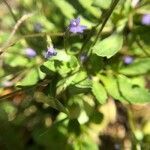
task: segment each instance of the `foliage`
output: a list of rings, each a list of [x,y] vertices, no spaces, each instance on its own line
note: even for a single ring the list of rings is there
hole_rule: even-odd
[[[3,0],[0,4],[2,14],[0,14],[1,21],[0,38],[0,63],[1,67],[0,72],[0,122],[0,148],[5,149],[46,149],[87,150],[110,149],[114,147],[113,149],[123,149],[127,146],[131,149],[145,149],[149,146],[150,138],[150,124],[149,115],[143,116],[133,114],[137,111],[134,107],[145,109],[142,113],[149,109],[150,95],[149,87],[150,81],[150,41],[149,37],[150,33],[148,21],[144,22],[142,18],[146,14],[150,14],[149,9],[148,0],[143,0],[133,5],[133,0],[69,0],[27,0],[9,1]],[[140,117],[143,118],[139,124],[137,121]],[[131,58],[129,62],[125,61],[127,57]],[[115,134],[115,129],[121,131]],[[122,131],[123,135],[118,134]],[[123,118],[120,122],[119,118]]]

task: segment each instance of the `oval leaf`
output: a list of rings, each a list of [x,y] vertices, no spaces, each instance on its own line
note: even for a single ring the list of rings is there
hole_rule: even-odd
[[[150,71],[150,58],[142,58],[144,59],[140,59],[136,61],[132,64],[128,66],[121,69],[120,70],[119,72],[125,75],[138,75],[146,73],[149,71]]]
[[[117,79],[111,76],[106,76],[108,77],[100,75],[100,78],[104,85],[107,91],[110,95],[111,96],[115,99],[120,101],[125,102],[124,98],[122,97],[119,91],[118,84],[117,83]]]
[[[123,36],[119,34],[114,34],[112,35],[107,38],[106,38],[103,40],[99,42],[97,42],[97,43],[93,48],[93,53],[97,54],[96,55],[109,58],[116,54],[122,47],[123,41]]]
[[[106,102],[107,98],[107,94],[105,89],[102,84],[101,84],[97,81],[93,81],[92,88],[93,95],[95,96],[99,103],[104,104]]]
[[[124,98],[130,102],[133,103],[141,103],[150,102],[150,92],[149,92],[145,89],[141,87],[137,86],[136,86],[133,84],[132,83],[130,79],[122,75],[121,74],[118,78],[119,85],[120,91]]]
[[[113,0],[94,0],[92,5],[96,7],[99,7],[104,9],[108,9],[109,8],[112,1]]]
[[[16,85],[19,86],[27,86],[34,85],[38,82],[39,78],[38,71],[37,69],[31,69],[26,75],[21,82]]]

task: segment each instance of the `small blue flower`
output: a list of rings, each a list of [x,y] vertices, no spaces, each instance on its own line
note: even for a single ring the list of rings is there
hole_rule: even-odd
[[[125,56],[123,59],[124,63],[127,64],[131,64],[133,61],[133,57],[129,56]]]
[[[76,19],[71,20],[69,27],[69,31],[73,33],[83,33],[83,31],[87,29],[87,26],[80,25],[80,18],[79,17]]]
[[[143,25],[150,25],[150,14],[146,14],[142,16],[142,20],[141,21]]]
[[[52,47],[48,47],[48,49],[45,55],[46,60],[47,59],[53,57],[51,56],[56,56],[57,54],[56,50]]]
[[[25,48],[25,55],[26,55],[31,58],[36,56],[37,55],[36,51],[31,48],[27,48],[26,50]]]

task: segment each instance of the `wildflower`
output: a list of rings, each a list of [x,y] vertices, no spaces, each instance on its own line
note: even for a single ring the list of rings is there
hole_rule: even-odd
[[[45,59],[46,57],[47,59],[53,57],[51,56],[56,56],[57,54],[56,50],[52,47],[48,47],[48,49],[45,55]]]
[[[123,59],[124,63],[127,64],[131,64],[133,61],[133,57],[129,56],[125,56]]]
[[[25,55],[26,55],[31,58],[36,56],[37,55],[36,51],[31,48],[27,48],[26,50],[25,48]]]
[[[87,26],[80,25],[80,18],[79,17],[76,19],[71,20],[69,27],[69,31],[73,33],[83,33],[83,31],[87,29]]]
[[[142,20],[141,21],[143,25],[150,25],[150,14],[146,14],[142,16]]]
[[[131,6],[134,8],[138,5],[139,1],[140,0],[132,0],[131,2]]]

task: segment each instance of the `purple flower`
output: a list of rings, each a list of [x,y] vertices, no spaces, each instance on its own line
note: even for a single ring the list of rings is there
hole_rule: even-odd
[[[87,26],[80,25],[80,18],[79,17],[76,19],[71,20],[69,27],[69,31],[73,33],[83,33],[83,31],[87,29]]]
[[[133,57],[129,56],[125,56],[123,59],[124,63],[127,64],[131,64],[133,61]]]
[[[53,57],[51,56],[56,56],[57,54],[56,50],[52,47],[48,47],[48,49],[45,55],[45,59],[46,57],[47,59]]]
[[[146,14],[142,16],[142,20],[141,20],[143,25],[150,25],[150,14]]]
[[[26,55],[31,58],[36,56],[37,55],[36,51],[31,48],[27,48],[26,50],[25,48],[25,55]]]

